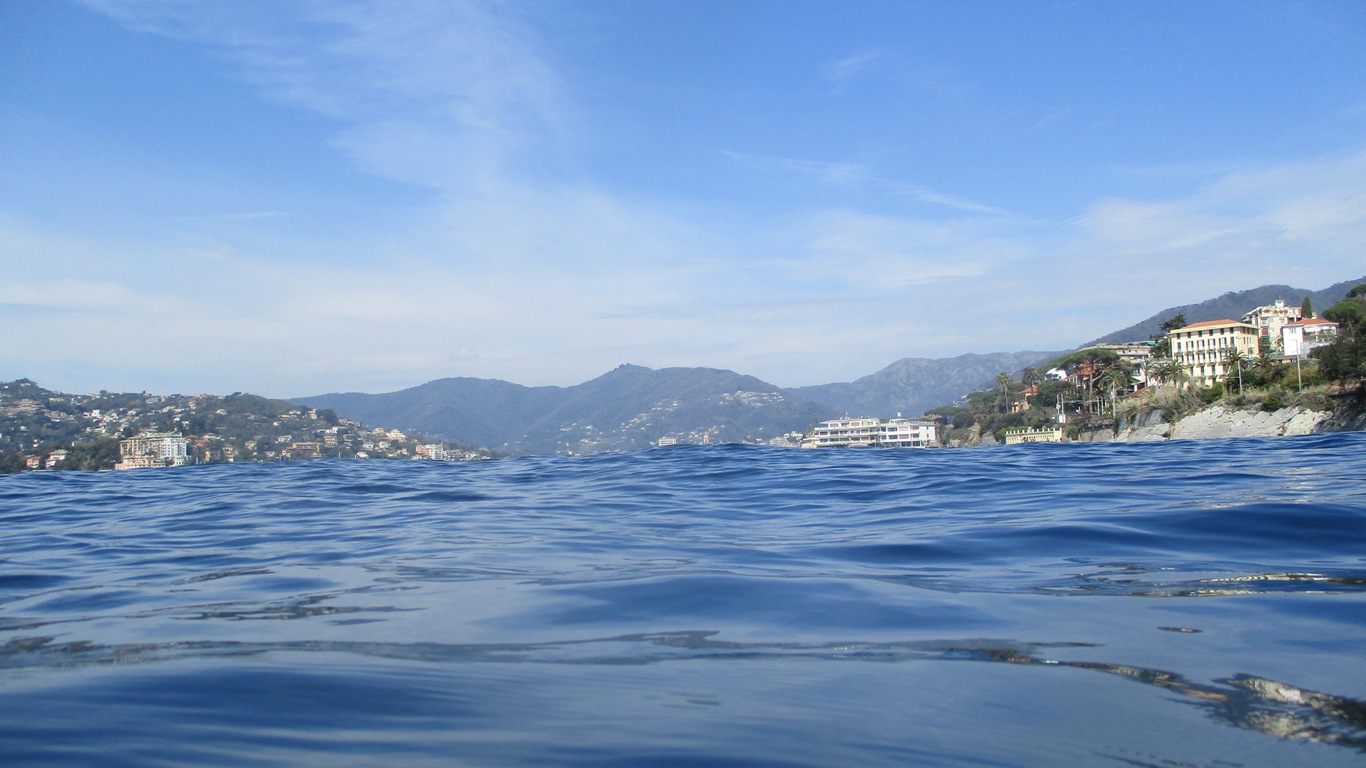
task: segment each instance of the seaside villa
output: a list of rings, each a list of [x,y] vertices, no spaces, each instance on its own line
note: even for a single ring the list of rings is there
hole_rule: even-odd
[[[1286,324],[1281,327],[1282,339],[1281,347],[1286,358],[1307,357],[1312,349],[1331,343],[1337,337],[1338,323],[1318,318],[1311,318]]]
[[[801,447],[806,448],[831,447],[929,447],[937,444],[937,423],[930,420],[910,419],[899,417],[891,419],[865,418],[845,418],[820,422],[807,437],[802,440]]]
[[[1195,323],[1169,332],[1172,358],[1186,369],[1192,384],[1205,387],[1213,386],[1222,382],[1227,372],[1225,362],[1230,350],[1236,349],[1245,359],[1258,355],[1258,341],[1261,333],[1258,326],[1228,319]]]

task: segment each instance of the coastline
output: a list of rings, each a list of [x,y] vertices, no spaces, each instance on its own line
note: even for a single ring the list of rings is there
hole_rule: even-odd
[[[1118,424],[1074,431],[1068,442],[1150,442],[1172,440],[1196,440],[1253,437],[1280,437],[1352,431],[1366,431],[1366,401],[1359,397],[1348,396],[1331,409],[1315,409],[1293,405],[1270,411],[1263,410],[1256,404],[1233,406],[1223,402],[1214,403],[1200,410],[1169,422],[1161,409],[1156,409],[1120,418]],[[1002,445],[990,433],[982,435],[975,424],[970,433],[962,438],[948,441],[946,447],[953,448]]]
[[[1299,406],[1289,406],[1273,411],[1265,411],[1254,406],[1234,407],[1218,402],[1204,409],[1169,423],[1161,411],[1152,411],[1121,420],[1117,429],[1105,428],[1083,432],[1077,437],[1077,442],[1142,442],[1183,439],[1212,439],[1246,437],[1280,437],[1334,432],[1366,430],[1366,411],[1345,404],[1335,411],[1305,409]]]

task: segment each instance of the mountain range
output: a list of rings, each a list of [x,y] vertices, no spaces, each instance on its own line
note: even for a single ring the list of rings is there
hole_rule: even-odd
[[[463,443],[484,446],[515,454],[552,453],[587,453],[645,448],[668,436],[682,442],[732,442],[776,437],[790,430],[800,430],[826,415],[821,405],[785,394],[781,389],[756,378],[725,370],[702,368],[672,368],[656,370],[634,365],[623,365],[597,378],[571,387],[527,387],[499,380],[464,378],[441,379],[394,393],[374,395],[355,393],[330,394],[293,400],[317,408],[330,408],[349,419],[389,425]]]
[[[666,438],[683,442],[724,442],[766,440],[805,429],[816,421],[843,416],[914,416],[988,385],[999,372],[1017,373],[1065,353],[1029,351],[1008,353],[966,354],[951,358],[904,358],[856,381],[783,389],[751,376],[712,368],[669,368],[657,370],[626,364],[588,382],[568,387],[528,387],[500,380],[468,378],[440,379],[400,391],[382,394],[332,393],[292,399],[296,404],[331,409],[344,418],[401,428],[465,444],[483,446],[514,454],[585,453],[646,448]],[[1349,288],[1366,281],[1365,277],[1313,291],[1276,284],[1227,294],[1201,303],[1166,309],[1137,324],[1098,338],[1090,344],[1143,340],[1157,336],[1161,322],[1183,313],[1188,322],[1241,317],[1246,311],[1279,299],[1298,306],[1307,295],[1315,308],[1324,309],[1344,297]]]

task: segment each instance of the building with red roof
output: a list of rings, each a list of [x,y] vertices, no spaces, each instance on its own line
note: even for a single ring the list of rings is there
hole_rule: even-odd
[[[1231,350],[1235,350],[1246,359],[1258,355],[1258,340],[1261,332],[1258,326],[1230,319],[1197,322],[1169,332],[1168,337],[1170,343],[1172,359],[1183,366],[1192,384],[1206,387],[1221,383],[1228,371],[1225,364]]]
[[[1318,318],[1312,318],[1285,324],[1281,329],[1282,348],[1286,357],[1306,357],[1312,349],[1331,343],[1337,337],[1338,323]]]

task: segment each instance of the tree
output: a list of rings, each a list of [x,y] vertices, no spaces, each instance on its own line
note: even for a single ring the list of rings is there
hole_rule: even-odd
[[[1170,332],[1188,325],[1183,313],[1168,319],[1160,324],[1160,332],[1153,337],[1156,341],[1153,350],[1153,357],[1158,358],[1167,358],[1171,356],[1170,341],[1169,336]]]
[[[112,438],[98,438],[91,441],[75,444],[68,450],[65,460],[58,465],[58,469],[81,470],[111,470],[120,458],[119,440]]]
[[[995,379],[1000,391],[1000,410],[1003,414],[1008,411],[1010,406],[1010,390],[1013,382],[1010,376],[1004,372],[1000,372]]]
[[[1338,302],[1324,312],[1324,316],[1328,319],[1339,324],[1340,329],[1344,326],[1359,323],[1366,315],[1366,298],[1351,297]]]
[[[1332,343],[1315,349],[1310,355],[1319,362],[1321,371],[1325,377],[1343,383],[1352,380],[1366,379],[1366,283],[1353,288],[1342,301],[1335,304],[1323,313],[1326,318],[1338,324],[1338,333]]]
[[[1185,318],[1184,313],[1180,313],[1161,323],[1160,328],[1163,336],[1171,331],[1186,327],[1189,324]]]
[[[1313,313],[1311,300],[1309,296],[1305,296],[1301,305],[1301,317],[1304,319],[1312,318]]]
[[[1083,349],[1064,357],[1057,363],[1070,371],[1080,374],[1086,401],[1095,400],[1095,384],[1107,370],[1118,367],[1132,368],[1131,364],[1123,360],[1115,351],[1103,349]]]
[[[1232,382],[1237,378],[1239,394],[1242,394],[1242,370],[1245,358],[1241,351],[1236,347],[1229,347],[1225,353],[1223,360],[1225,371],[1224,390],[1231,393],[1232,387]]]
[[[1332,343],[1315,349],[1311,352],[1311,356],[1318,361],[1322,374],[1329,379],[1344,383],[1350,380],[1360,380],[1366,377],[1366,326],[1354,324],[1346,326],[1340,326],[1338,336]]]
[[[1100,377],[1101,385],[1106,388],[1110,396],[1112,416],[1116,413],[1118,394],[1128,391],[1135,381],[1134,368],[1130,365],[1108,367]]]
[[[1188,378],[1184,365],[1178,361],[1170,359],[1162,359],[1154,362],[1149,369],[1150,374],[1162,384],[1185,382]]]
[[[1113,397],[1116,392],[1126,392],[1135,382],[1135,373],[1132,366],[1113,366],[1106,369],[1101,375],[1100,380],[1103,386],[1110,390]]]
[[[0,451],[0,474],[15,473],[22,472],[27,468],[23,457],[18,453],[4,451]]]
[[[1252,363],[1253,370],[1257,373],[1258,385],[1264,386],[1274,384],[1280,377],[1283,370],[1281,364],[1275,358],[1274,354],[1268,346],[1264,346],[1259,349],[1259,353]]]

